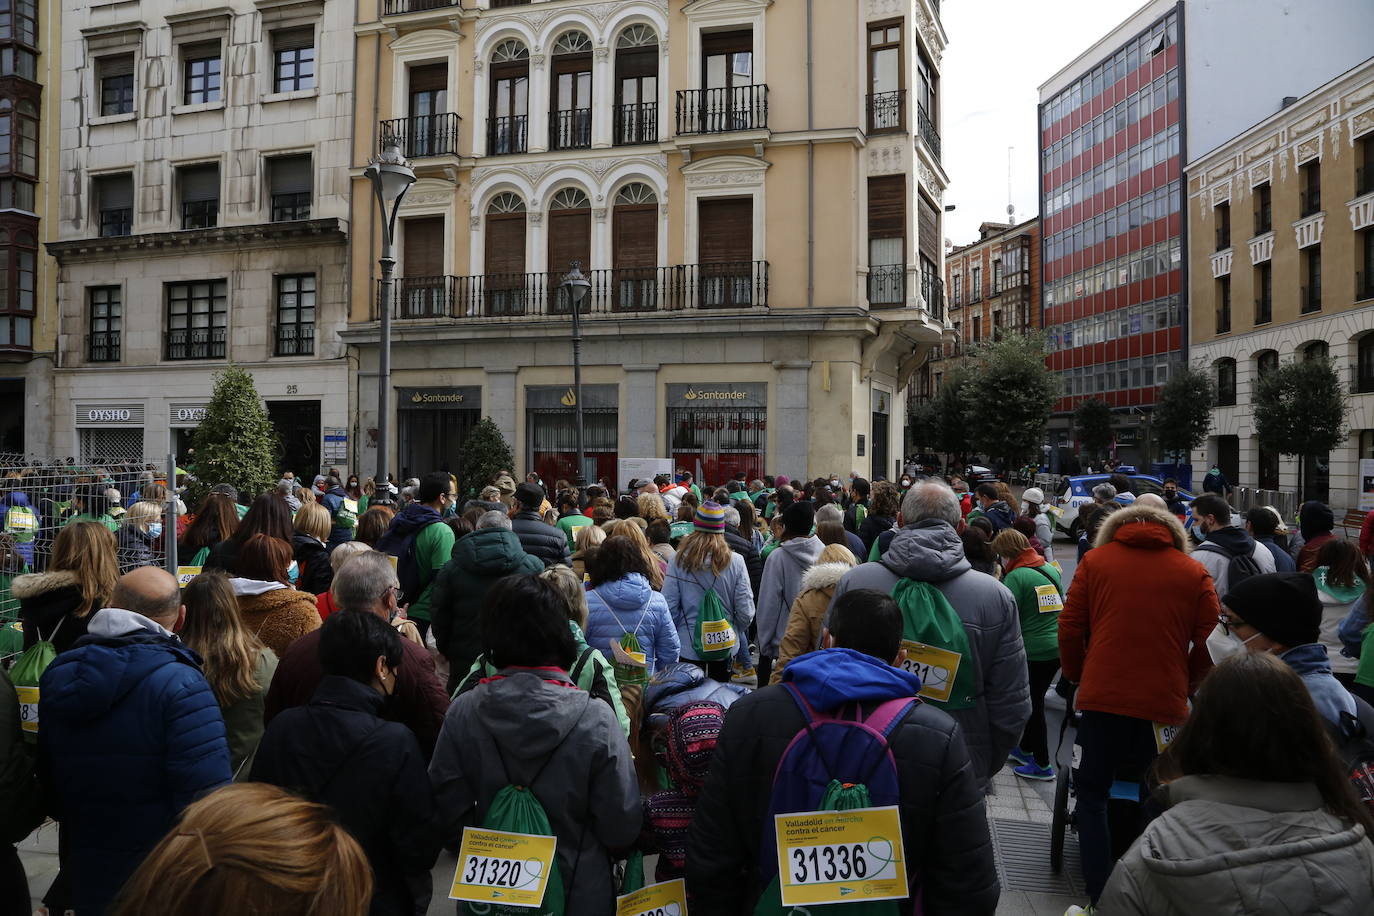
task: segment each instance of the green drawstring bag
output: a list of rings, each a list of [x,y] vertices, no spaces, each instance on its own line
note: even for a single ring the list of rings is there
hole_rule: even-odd
[[[553,836],[554,834],[545,809],[531,790],[524,786],[507,785],[496,794],[481,826],[485,829],[536,836]],[[565,893],[563,880],[555,859],[546,886],[542,904],[537,908],[466,902],[460,903],[459,913],[469,916],[563,916],[565,909]]]
[[[713,585],[705,590],[697,609],[696,622],[692,635],[694,651],[700,660],[717,661],[729,658],[733,653],[737,643],[736,633],[725,613],[723,603],[715,590]]]
[[[66,618],[64,617],[54,629],[51,637],[45,638],[39,633],[39,640],[21,654],[9,673],[18,697],[21,727],[26,743],[35,744],[38,736],[39,722],[40,681],[44,672],[54,659],[57,653],[51,639],[56,636]]]
[[[626,862],[620,892],[621,897],[642,889],[645,885],[643,854],[640,850],[631,853]]]
[[[207,545],[198,550],[188,565],[196,567],[203,567],[209,556],[211,550]]]
[[[619,640],[619,651],[615,652],[614,670],[617,684],[624,686],[642,686],[648,682],[646,657],[636,633],[626,631]]]
[[[948,712],[976,706],[977,684],[968,635],[958,615],[940,590],[931,584],[903,578],[893,589],[892,596],[903,613],[902,647],[908,654],[901,667],[921,678],[920,696]]]

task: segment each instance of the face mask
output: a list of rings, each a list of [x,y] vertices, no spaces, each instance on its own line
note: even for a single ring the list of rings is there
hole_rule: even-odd
[[[148,533],[151,538],[155,540],[161,536],[163,532],[163,525],[160,521],[149,524]]]
[[[1229,657],[1246,652],[1246,644],[1256,636],[1253,636],[1246,640],[1242,640],[1234,633],[1226,633],[1218,623],[1206,641],[1206,645],[1210,656],[1215,664],[1219,664]]]
[[[299,571],[297,562],[293,560],[288,568],[287,572],[289,581],[294,585],[297,582]]]
[[[829,483],[833,490],[839,488],[839,483],[838,479],[831,479]]]
[[[909,488],[911,484],[910,480],[904,479],[901,482],[901,487],[905,488]]]

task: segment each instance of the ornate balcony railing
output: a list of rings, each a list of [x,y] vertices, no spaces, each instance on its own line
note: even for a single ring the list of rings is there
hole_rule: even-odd
[[[917,105],[918,132],[921,139],[931,151],[936,160],[941,159],[941,143],[940,136],[931,119],[923,107]]]
[[[933,319],[943,321],[945,316],[944,285],[942,278],[932,272],[926,271],[921,274],[922,296],[925,301],[927,310]]]
[[[588,108],[578,109],[558,110],[550,112],[549,134],[550,146],[554,150],[585,149],[591,148],[592,122],[592,110]]]
[[[868,133],[877,133],[885,131],[899,131],[905,128],[905,104],[906,94],[903,90],[867,95]]]
[[[225,357],[226,348],[227,329],[222,327],[210,328],[174,329],[165,331],[164,357],[169,360],[218,359]]]
[[[614,145],[634,145],[658,142],[658,119],[657,102],[643,102],[620,105],[615,108],[614,135]]]
[[[391,15],[434,10],[456,8],[461,6],[461,0],[385,0],[383,15]]]
[[[870,266],[868,277],[868,299],[871,308],[904,307],[906,299],[906,265],[902,264]]]
[[[386,120],[381,123],[381,144],[383,148],[392,145],[399,146],[404,156],[409,159],[446,155],[459,155],[458,136],[460,117],[454,112]]]
[[[681,90],[677,92],[677,134],[712,134],[760,129],[766,129],[768,125],[768,87],[765,83],[724,88]]]
[[[488,121],[488,136],[487,155],[497,155],[523,153],[527,151],[528,137],[528,115],[492,117]]]
[[[768,261],[744,261],[658,267],[598,269],[585,273],[592,286],[580,307],[580,314],[590,318],[635,314],[763,307],[768,306]],[[470,319],[479,320],[560,316],[571,314],[571,304],[562,284],[563,272],[461,276],[407,277],[396,280],[395,318],[402,320],[425,319]],[[378,303],[382,291],[378,280]]]
[[[116,362],[120,360],[121,340],[121,331],[108,331],[106,332],[95,332],[87,335],[87,362]]]

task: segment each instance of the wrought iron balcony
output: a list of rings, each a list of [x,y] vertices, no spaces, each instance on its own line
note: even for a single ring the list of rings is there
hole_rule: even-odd
[[[869,133],[878,133],[888,131],[902,131],[905,127],[905,108],[906,90],[901,90],[867,95],[867,116]]]
[[[868,277],[868,299],[871,308],[900,307],[905,306],[906,296],[906,265],[902,264],[870,266]]]
[[[106,332],[95,332],[87,335],[87,362],[116,362],[120,360],[121,342],[121,331],[108,331]]]
[[[943,321],[945,316],[944,289],[944,283],[942,278],[932,272],[927,271],[922,274],[921,282],[923,298],[926,304],[926,308],[932,318],[938,321]]]
[[[590,318],[700,310],[766,307],[768,303],[768,261],[744,261],[658,267],[601,269],[585,272],[591,286],[579,313]],[[562,286],[563,272],[461,276],[410,277],[397,279],[393,314],[399,319],[466,319],[481,320],[570,316],[572,307]],[[382,291],[378,280],[378,303]]]
[[[457,8],[461,6],[461,0],[385,0],[383,15],[389,15]]]
[[[743,86],[678,91],[676,98],[676,121],[678,134],[712,134],[763,129],[768,127],[768,84],[752,84]]]
[[[219,359],[225,356],[226,349],[227,329],[222,327],[212,328],[172,329],[166,331],[165,338],[164,358],[170,360]]]
[[[523,153],[528,149],[528,115],[488,118],[488,134],[487,155],[501,155]]]
[[[615,109],[614,140],[615,145],[634,145],[658,142],[658,115],[656,102],[643,102],[617,106]]]
[[[275,356],[289,356],[312,355],[314,351],[315,332],[313,324],[285,324],[277,326]]]
[[[918,131],[920,137],[937,161],[941,158],[941,142],[939,134],[935,127],[933,122],[923,107],[917,105]]]
[[[383,148],[393,145],[399,146],[404,156],[410,159],[459,154],[458,133],[460,118],[456,113],[442,113],[387,120],[381,123],[381,144]]]
[[[550,111],[549,120],[549,134],[550,148],[555,150],[586,149],[591,148],[592,120],[592,110],[588,108]]]

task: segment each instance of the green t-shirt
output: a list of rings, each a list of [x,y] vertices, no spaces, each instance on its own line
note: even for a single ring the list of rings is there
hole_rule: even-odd
[[[579,513],[558,518],[557,526],[565,532],[570,551],[575,550],[575,536],[578,529],[593,524],[593,520]]]
[[[1354,679],[1355,683],[1374,688],[1374,625],[1369,625],[1363,633],[1362,648],[1358,668]]]
[[[434,579],[437,573],[450,559],[455,541],[453,529],[448,525],[441,522],[428,525],[417,536],[414,548],[415,556],[421,578],[426,584],[420,596],[410,604],[406,615],[411,619],[430,621],[430,603]]]
[[[1042,595],[1035,590],[1039,587],[1054,584],[1061,610],[1063,604],[1062,581],[1058,572],[1051,565],[1045,564],[1035,568],[1018,567],[1003,577],[1003,584],[1011,591],[1017,602],[1024,646],[1029,661],[1046,661],[1058,658],[1058,609],[1042,612],[1041,601]],[[1044,594],[1045,601],[1052,604],[1055,596]]]

